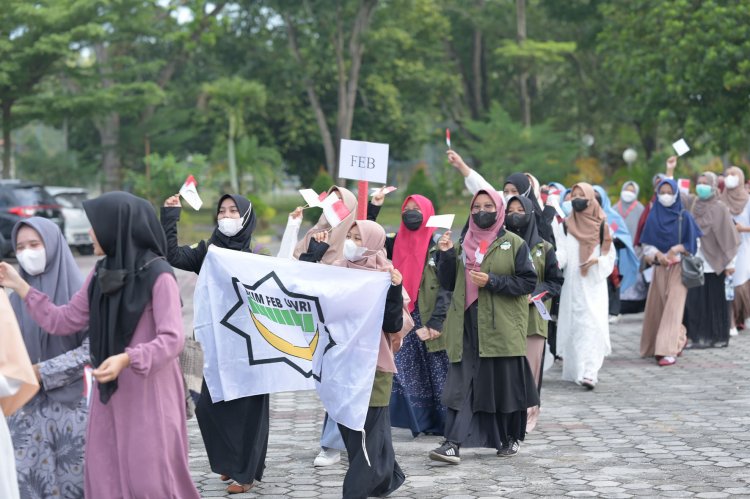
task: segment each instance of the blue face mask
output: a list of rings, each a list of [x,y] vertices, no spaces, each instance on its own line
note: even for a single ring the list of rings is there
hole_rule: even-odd
[[[700,184],[696,186],[696,193],[698,197],[699,198],[704,200],[710,198],[712,194],[712,187],[708,185],[702,184]]]
[[[570,214],[572,210],[572,203],[570,200],[566,200],[568,201],[564,201],[561,205],[561,208],[565,214],[566,216]]]

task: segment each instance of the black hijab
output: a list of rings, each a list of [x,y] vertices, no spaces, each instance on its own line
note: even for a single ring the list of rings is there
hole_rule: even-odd
[[[236,235],[229,237],[220,232],[217,226],[209,239],[208,243],[223,248],[241,251],[249,251],[251,242],[252,233],[257,223],[255,211],[252,208],[251,202],[247,198],[237,195],[225,194],[219,200],[217,205],[216,214],[218,216],[223,201],[230,197],[235,202],[241,217],[247,218],[242,228]]]
[[[527,175],[523,173],[514,173],[507,177],[505,184],[511,184],[515,186],[518,191],[520,196],[530,201],[537,224],[537,230],[541,237],[548,241],[553,241],[553,234],[550,221],[545,220],[543,213],[543,209],[539,204],[537,197],[532,188],[531,183]],[[530,213],[526,207],[527,213]]]
[[[543,241],[537,229],[537,221],[534,215],[533,208],[531,200],[523,196],[513,196],[507,200],[505,221],[507,229],[524,239],[530,250]],[[508,224],[509,220],[508,215],[509,215],[508,208],[513,201],[517,201],[521,203],[526,214],[525,219],[527,221],[526,226],[512,227]]]
[[[116,191],[104,194],[96,199],[84,201],[83,206],[98,241],[106,256],[98,261],[88,290],[90,314],[89,333],[92,364],[97,367],[110,356],[122,353],[131,341],[136,327],[147,304],[151,301],[154,282],[163,273],[174,274],[166,259],[166,237],[151,204],[145,200],[128,193]],[[117,388],[117,380],[99,385],[100,401],[106,404]]]

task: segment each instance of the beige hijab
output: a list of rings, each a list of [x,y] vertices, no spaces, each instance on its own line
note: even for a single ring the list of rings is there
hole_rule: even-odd
[[[589,184],[584,182],[573,185],[571,192],[578,186],[583,192],[585,197],[589,202],[586,209],[581,212],[572,211],[566,220],[568,232],[574,236],[579,242],[579,255],[580,263],[583,264],[591,257],[596,246],[600,244],[601,224],[606,220],[606,216],[602,208],[596,200],[594,188]],[[610,232],[605,228],[603,235],[603,240],[601,246],[601,254],[605,255],[609,253],[612,242],[612,238]],[[581,269],[581,274],[585,276],[588,270]]]
[[[720,195],[720,199],[729,209],[733,215],[738,215],[743,212],[747,203],[750,199],[750,195],[745,189],[745,178],[744,173],[738,166],[732,166],[726,170],[726,175],[736,175],[739,179],[739,183],[737,187],[733,189],[729,189],[725,187],[724,191]]]
[[[8,298],[4,289],[0,288],[0,373],[5,377],[23,382],[20,388],[14,395],[0,398],[0,406],[5,416],[10,416],[32,398],[39,389],[38,382],[34,373],[30,359],[24,345],[20,330]]]
[[[703,200],[696,197],[693,203],[693,214],[696,221],[703,234],[700,240],[701,246],[701,252],[716,273],[722,273],[737,254],[741,241],[728,208],[719,198],[717,174],[706,172],[701,175],[707,178],[712,189],[712,195],[709,199]],[[739,188],[745,189],[741,183]]]
[[[307,252],[310,240],[314,234],[328,230],[330,230],[329,238],[328,242],[329,248],[320,262],[331,265],[337,260],[343,259],[343,249],[347,234],[355,220],[358,206],[357,197],[350,191],[345,188],[336,186],[332,186],[327,192],[330,194],[336,191],[340,193],[343,202],[350,213],[339,225],[332,229],[324,214],[321,215],[318,221],[305,235],[296,245],[293,255],[296,260],[301,254]]]

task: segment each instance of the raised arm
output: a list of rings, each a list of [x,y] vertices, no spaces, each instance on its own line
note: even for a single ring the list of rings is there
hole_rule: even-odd
[[[167,260],[173,267],[188,271],[198,273],[208,250],[205,241],[200,241],[195,247],[187,246],[179,246],[178,242],[177,227],[177,223],[180,219],[181,207],[177,206],[164,206],[161,210],[161,223],[167,239]]]
[[[88,290],[93,274],[93,270],[85,281],[83,286],[71,299],[67,305],[56,306],[47,295],[33,288],[17,289],[18,296],[23,300],[33,320],[45,331],[54,335],[69,335],[77,333],[88,328],[89,320],[89,313]]]

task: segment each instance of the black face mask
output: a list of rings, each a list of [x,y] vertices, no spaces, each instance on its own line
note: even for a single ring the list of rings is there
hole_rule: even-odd
[[[505,223],[507,228],[511,231],[515,233],[519,233],[529,225],[531,218],[531,214],[523,213],[511,213],[506,215]]]
[[[576,198],[571,201],[571,203],[573,210],[577,212],[581,212],[585,210],[588,205],[589,201],[587,199],[583,198]]]
[[[420,211],[411,209],[412,210],[405,210],[402,214],[402,220],[405,227],[409,230],[413,231],[417,230],[421,227],[423,220],[423,216]]]
[[[497,218],[497,212],[492,212],[480,211],[471,215],[475,224],[481,229],[486,229],[492,226],[496,222]]]

